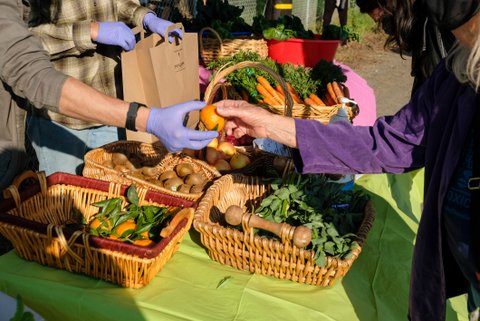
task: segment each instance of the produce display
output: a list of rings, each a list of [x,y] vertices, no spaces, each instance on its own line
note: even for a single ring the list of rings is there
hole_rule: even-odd
[[[127,192],[127,199],[129,204],[124,207],[122,199],[117,197],[94,203],[93,205],[99,207],[99,212],[88,225],[89,233],[93,235],[120,241],[132,243],[141,246],[149,246],[155,243],[158,243],[161,238],[161,231],[167,224],[175,213],[179,211],[179,208],[172,207],[142,206],[139,203],[139,198],[135,186],[131,185]]]
[[[329,106],[337,104],[339,96],[345,96],[351,99],[343,84],[347,79],[340,66],[325,60],[320,60],[315,66],[311,68],[290,64],[279,64],[269,58],[262,58],[257,54],[253,52],[244,52],[242,51],[230,57],[214,60],[206,67],[215,71],[220,70],[226,66],[248,61],[258,62],[270,68],[277,73],[284,79],[293,98],[296,104],[302,104],[322,106]],[[254,103],[266,103],[270,105],[285,105],[285,100],[283,90],[280,86],[267,72],[253,68],[243,68],[235,71],[228,75],[226,79],[239,93],[246,93],[239,95],[244,99],[248,100]]]

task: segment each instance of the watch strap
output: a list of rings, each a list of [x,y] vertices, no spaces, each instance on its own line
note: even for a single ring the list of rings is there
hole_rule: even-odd
[[[145,107],[146,106],[137,102],[132,102],[129,104],[129,108],[127,114],[125,128],[132,131],[137,131],[136,128],[136,121],[138,109],[141,107]]]

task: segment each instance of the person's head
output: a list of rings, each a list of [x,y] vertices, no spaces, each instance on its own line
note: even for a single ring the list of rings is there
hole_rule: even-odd
[[[414,20],[414,4],[415,0],[356,0],[357,5],[362,13],[368,13],[372,19],[381,26],[383,30],[387,33],[388,37],[384,46],[395,44],[400,48],[401,52],[410,50],[410,43],[411,31]]]
[[[476,90],[480,89],[480,11],[466,22],[452,31],[458,42],[449,54],[448,58],[449,66],[459,81],[466,83],[470,83]]]

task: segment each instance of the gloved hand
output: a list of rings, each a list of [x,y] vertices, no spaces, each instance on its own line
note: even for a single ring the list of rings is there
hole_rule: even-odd
[[[183,124],[185,116],[190,111],[202,109],[206,103],[199,101],[191,101],[163,108],[151,108],[147,122],[147,132],[155,135],[170,152],[180,152],[183,148],[187,148],[196,150],[201,149],[209,144],[213,138],[218,137],[218,132],[214,131],[199,131],[187,128]]]
[[[146,28],[152,32],[156,33],[160,35],[165,39],[165,33],[168,27],[174,23],[160,18],[155,15],[156,14],[151,13],[147,13],[144,17],[143,23],[145,28]],[[170,33],[168,38],[170,42],[173,42],[173,37],[170,35],[174,34],[181,38],[182,38],[184,32],[180,29],[176,28],[171,31]]]
[[[135,42],[135,37],[132,31],[125,23],[121,22],[99,22],[99,29],[97,38],[95,40],[96,42],[109,45],[116,45],[121,46],[124,50],[129,51],[134,49],[136,41]]]

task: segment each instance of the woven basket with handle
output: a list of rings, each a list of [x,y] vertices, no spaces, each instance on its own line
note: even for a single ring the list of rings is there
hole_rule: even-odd
[[[268,56],[268,49],[267,42],[263,39],[242,38],[228,39],[221,39],[220,35],[212,28],[208,27],[202,28],[199,33],[199,44],[200,54],[205,64],[209,64],[213,60],[231,56],[241,51],[252,51],[257,53],[260,57],[265,58]],[[206,37],[202,36],[208,31],[214,37]]]
[[[261,201],[269,192],[269,187],[261,183],[260,178],[235,174],[222,176],[207,191],[195,211],[193,224],[195,229],[200,232],[202,244],[208,249],[209,256],[214,260],[226,265],[251,272],[312,285],[329,286],[346,274],[361,251],[362,246],[374,221],[374,209],[372,203],[368,202],[364,211],[364,217],[357,233],[359,246],[354,249],[350,259],[340,259],[333,257],[327,257],[327,262],[324,267],[318,266],[315,261],[313,252],[296,245],[304,243],[305,227],[297,228],[284,223],[280,224],[267,221],[255,215],[245,213],[240,217],[233,218],[235,222],[225,216],[226,209],[231,205],[238,205],[246,212],[251,211],[252,207],[258,207]],[[280,240],[263,237],[253,234],[256,228],[264,228],[278,235]],[[241,224],[242,230],[232,228],[226,223],[227,219],[232,224]]]
[[[56,173],[46,178],[44,173],[25,172],[16,183],[4,190],[5,201],[0,204],[0,231],[13,245],[17,255],[27,260],[104,280],[130,288],[141,288],[149,283],[176,251],[185,234],[189,230],[193,217],[194,202],[138,188],[139,204],[163,207],[176,207],[181,208],[163,230],[165,236],[159,243],[146,247],[90,235],[83,230],[69,227],[69,223],[78,222],[78,215],[82,216],[85,222],[89,223],[100,209],[92,203],[121,196],[125,207],[126,201],[124,196],[128,186],[62,173]],[[33,178],[40,182],[19,193],[17,186],[26,178]]]
[[[226,76],[235,71],[242,68],[253,68],[262,70],[268,73],[282,88],[285,95],[285,105],[271,105],[262,103],[261,105],[273,113],[298,118],[316,120],[323,123],[328,123],[333,116],[337,114],[338,110],[341,106],[340,104],[329,106],[299,104],[295,103],[290,94],[287,86],[283,78],[270,68],[260,63],[251,61],[244,61],[234,65],[224,67],[224,68],[217,71],[205,92],[205,99],[206,101],[214,99]],[[350,121],[358,114],[358,107],[348,105],[346,106]]]
[[[184,163],[191,165],[195,172],[200,174],[207,182],[219,177],[220,173],[213,167],[203,162],[181,154],[170,154],[161,144],[151,144],[132,141],[117,141],[92,150],[86,153],[84,157],[85,165],[83,171],[83,176],[93,178],[110,181],[122,184],[130,184],[134,183],[145,188],[189,200],[198,200],[203,194],[203,192],[195,193],[183,193],[170,190],[141,178],[137,177],[131,172],[123,172],[108,167],[104,165],[105,161],[112,160],[112,154],[116,152],[125,152],[135,156],[139,160],[143,166],[147,165],[153,167],[154,174],[158,176],[162,173],[168,170],[173,170],[177,164]]]

